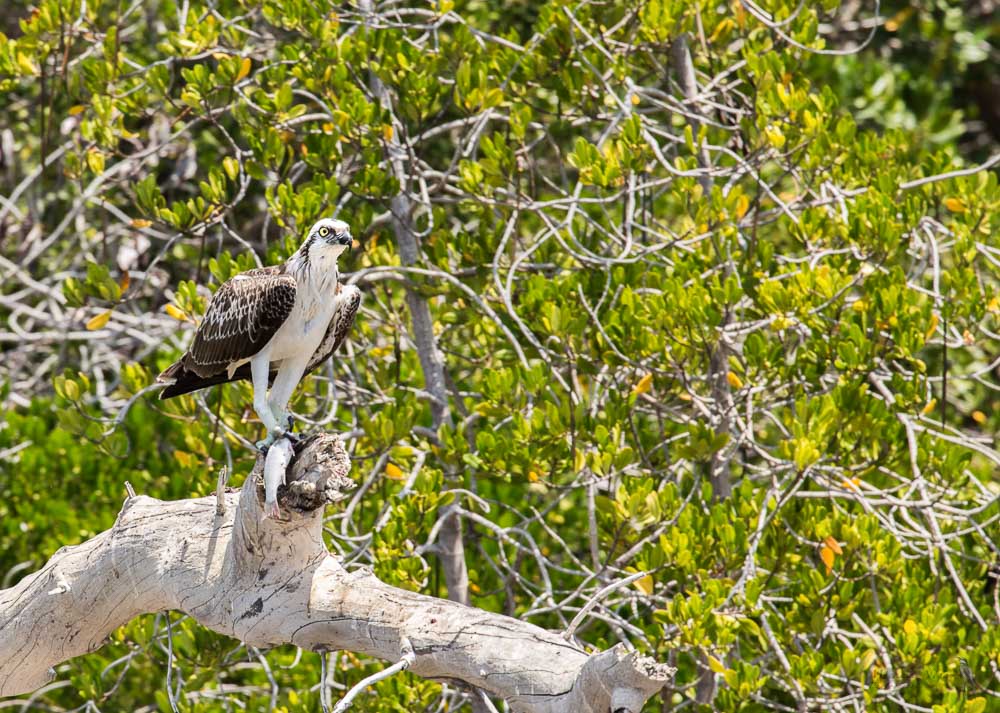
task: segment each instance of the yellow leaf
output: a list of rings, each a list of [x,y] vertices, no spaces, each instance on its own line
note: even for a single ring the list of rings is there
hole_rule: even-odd
[[[239,82],[243,79],[248,76],[252,66],[252,62],[250,58],[246,56],[241,62],[240,68],[236,76],[235,81]]]
[[[386,141],[391,141],[394,134],[392,125],[385,125],[383,128],[383,135]]]
[[[852,304],[852,309],[857,312],[861,313],[867,311],[868,307],[867,303],[862,299],[860,299]]]
[[[167,314],[178,321],[189,321],[187,314],[182,310],[172,304],[168,303],[165,307]]]
[[[825,538],[824,542],[828,548],[832,550],[835,554],[839,555],[843,555],[843,550],[835,538],[831,536]]]
[[[749,198],[745,194],[739,196],[736,203],[735,210],[736,219],[742,218],[746,213],[749,207]]]
[[[579,449],[575,449],[574,454],[574,470],[577,472],[582,471],[586,465],[586,454],[583,450]]]
[[[124,294],[128,289],[130,285],[130,274],[127,270],[123,272],[119,285],[120,291]]]
[[[83,105],[75,105],[68,110],[68,114],[71,116],[75,116],[80,114],[87,108]]]
[[[98,330],[104,327],[108,322],[113,311],[109,310],[90,319],[86,324],[86,329],[90,331]]]
[[[630,102],[631,100],[632,105],[636,106],[640,104],[640,98],[637,94],[633,93],[632,93],[630,97]]]
[[[636,588],[645,595],[651,595],[653,591],[654,581],[652,575],[645,575],[645,576],[637,580],[633,583]]]
[[[973,334],[968,330],[963,330],[963,340],[966,346],[971,346],[975,344],[975,338]]]
[[[736,21],[741,29],[745,29],[747,17],[747,12],[740,3],[735,3],[735,13]]]
[[[826,568],[828,575],[832,572],[835,556],[834,551],[828,547],[825,546],[820,549],[820,556]]]
[[[860,485],[860,478],[855,477],[850,479],[846,479],[842,482],[845,489],[852,490],[858,490],[858,486]]]
[[[71,379],[67,379],[63,385],[63,391],[66,398],[72,401],[78,400],[80,396],[80,389],[79,384]]]
[[[987,305],[987,310],[991,312],[1000,312],[1000,297],[996,296],[990,299]]]
[[[782,148],[786,141],[786,139],[781,129],[775,126],[772,126],[765,129],[765,134],[771,145],[778,149]]]
[[[239,173],[239,163],[233,156],[228,156],[223,159],[223,168],[227,176],[233,181],[237,180]]]
[[[709,666],[712,671],[716,673],[721,674],[725,673],[726,668],[722,662],[714,656],[708,653],[706,656]]]
[[[95,149],[92,149],[87,152],[86,160],[87,164],[95,174],[99,174],[103,173],[105,165],[105,157],[101,152]]]
[[[633,388],[632,393],[636,395],[644,394],[650,390],[653,378],[651,373],[647,373],[642,377],[640,379]]]
[[[914,620],[908,618],[903,625],[904,632],[907,634],[915,634],[917,630],[917,626]]]
[[[146,219],[136,218],[131,221],[131,226],[135,228],[141,229],[149,227],[153,224],[151,221]]]
[[[527,475],[529,482],[535,483],[539,480],[539,476],[537,472],[533,470],[530,470]]]
[[[726,377],[727,381],[732,388],[739,389],[743,388],[743,383],[739,376],[732,371],[728,371]]]
[[[19,68],[23,73],[31,75],[37,74],[37,69],[31,59],[25,54],[18,52],[16,56],[16,61]]]
[[[174,455],[175,459],[184,467],[191,467],[194,462],[194,458],[192,454],[179,450],[175,450]]]
[[[979,424],[984,424],[987,419],[986,415],[982,411],[976,410],[972,412],[971,416],[974,421]]]
[[[963,200],[955,197],[950,197],[945,199],[944,204],[948,210],[954,213],[962,213],[966,212],[967,208]]]
[[[910,6],[898,12],[884,23],[885,30],[889,32],[896,32],[899,28],[908,18],[914,11],[914,7]]]
[[[386,477],[393,480],[403,480],[405,476],[402,470],[397,466],[391,462],[387,462],[385,469]]]
[[[937,398],[932,398],[925,406],[921,411],[921,415],[927,415],[934,411],[937,404]]]
[[[735,23],[731,19],[727,18],[721,21],[717,26],[709,39],[709,42],[715,42],[719,37],[728,32],[735,27]]]
[[[939,322],[939,316],[934,312],[931,317],[931,322],[929,327],[925,332],[925,341],[929,341],[933,336],[936,332]]]

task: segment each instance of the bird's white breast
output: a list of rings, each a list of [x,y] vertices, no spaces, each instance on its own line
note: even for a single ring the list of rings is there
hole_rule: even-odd
[[[270,343],[270,358],[271,362],[298,357],[307,358],[315,352],[324,336],[334,311],[338,272],[334,263],[332,268],[325,265],[311,265],[309,271],[298,280],[295,303],[288,318],[275,334]]]

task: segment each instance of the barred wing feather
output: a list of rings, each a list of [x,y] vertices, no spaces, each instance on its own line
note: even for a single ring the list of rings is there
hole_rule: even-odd
[[[284,272],[283,265],[249,270],[227,281],[217,290],[199,327],[192,345],[183,360],[184,368],[204,378],[223,372],[233,363],[253,357],[266,345],[289,316],[295,303],[296,285],[294,277]]]
[[[361,292],[357,287],[350,285],[339,288],[336,298],[338,303],[323,339],[307,365],[306,372],[311,372],[325,362],[340,346],[344,341],[354,322],[361,300]]]

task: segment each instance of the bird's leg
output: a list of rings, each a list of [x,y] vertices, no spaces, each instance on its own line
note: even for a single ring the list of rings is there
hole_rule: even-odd
[[[267,351],[256,354],[251,361],[251,368],[254,396],[254,409],[258,417],[267,429],[267,435],[264,440],[256,442],[258,449],[264,451],[279,437],[284,434],[284,430],[275,417],[268,401],[267,394],[270,360]]]
[[[283,360],[273,383],[268,401],[269,408],[279,423],[287,423],[290,430],[292,421],[287,409],[288,403],[294,390],[303,376],[310,354],[299,358]]]

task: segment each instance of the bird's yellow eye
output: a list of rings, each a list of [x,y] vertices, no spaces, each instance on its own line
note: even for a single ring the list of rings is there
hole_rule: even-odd
[[[319,232],[320,236],[324,237],[328,235],[330,231],[329,227],[324,226],[319,229]]]

